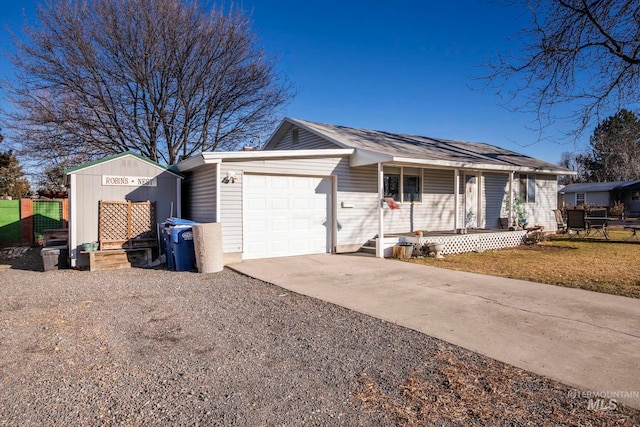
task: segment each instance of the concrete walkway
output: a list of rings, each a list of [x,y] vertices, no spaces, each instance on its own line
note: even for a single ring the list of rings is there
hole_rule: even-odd
[[[324,255],[316,255],[246,261],[228,266],[247,275],[298,293],[310,296],[416,330],[504,362],[560,381],[583,390],[601,393],[615,393],[616,400],[640,409],[640,300],[574,289],[441,269],[396,261],[356,255]]]

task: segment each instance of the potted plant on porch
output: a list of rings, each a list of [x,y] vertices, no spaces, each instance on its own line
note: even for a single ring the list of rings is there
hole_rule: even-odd
[[[521,229],[526,228],[527,222],[527,217],[528,213],[525,204],[524,199],[520,196],[516,196],[512,199],[511,208],[509,210],[509,197],[508,195],[503,198],[500,221],[502,225],[503,218],[507,218],[507,223],[511,223],[510,229]],[[510,212],[512,216],[509,217]]]

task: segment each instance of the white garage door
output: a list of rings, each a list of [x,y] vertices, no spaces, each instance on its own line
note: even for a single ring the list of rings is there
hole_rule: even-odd
[[[332,209],[331,200],[332,191],[331,178],[258,175],[244,175],[244,202],[243,259],[250,259],[276,257],[331,252]]]

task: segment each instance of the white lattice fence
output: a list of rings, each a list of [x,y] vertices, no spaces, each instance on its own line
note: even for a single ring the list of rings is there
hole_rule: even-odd
[[[498,249],[517,246],[525,243],[526,231],[510,231],[508,232],[485,233],[446,236],[420,237],[418,244],[423,245],[426,243],[439,243],[443,244],[443,254],[450,254]]]
[[[511,248],[525,243],[526,231],[503,231],[505,232],[492,233],[460,234],[449,236],[404,237],[401,240],[412,243],[416,251],[420,250],[426,243],[441,243],[443,246],[442,254],[457,254],[467,252],[471,252],[486,251],[494,249]]]

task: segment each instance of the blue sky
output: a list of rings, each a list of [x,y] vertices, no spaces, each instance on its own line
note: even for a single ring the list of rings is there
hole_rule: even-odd
[[[516,50],[520,43],[512,38],[527,21],[525,11],[486,0],[422,1],[402,1],[394,3],[376,0],[327,0],[323,2],[282,0],[243,0],[239,3],[245,10],[252,11],[253,27],[266,50],[279,58],[278,70],[284,73],[298,91],[298,95],[285,111],[288,116],[327,123],[443,138],[486,142],[554,163],[559,161],[561,152],[577,150],[575,145],[562,137],[562,130],[568,130],[568,124],[560,121],[546,131],[547,140],[538,143],[539,134],[531,129],[533,116],[509,110],[501,105],[504,101],[491,90],[475,90],[484,84],[476,79],[488,71],[480,65],[500,51]],[[24,15],[32,20],[36,2],[32,1],[1,2],[0,23],[19,30]],[[3,29],[0,35],[0,48],[5,52],[11,47],[9,34]],[[4,58],[0,63],[0,75],[6,77],[11,71]],[[586,147],[586,140],[577,149]]]

